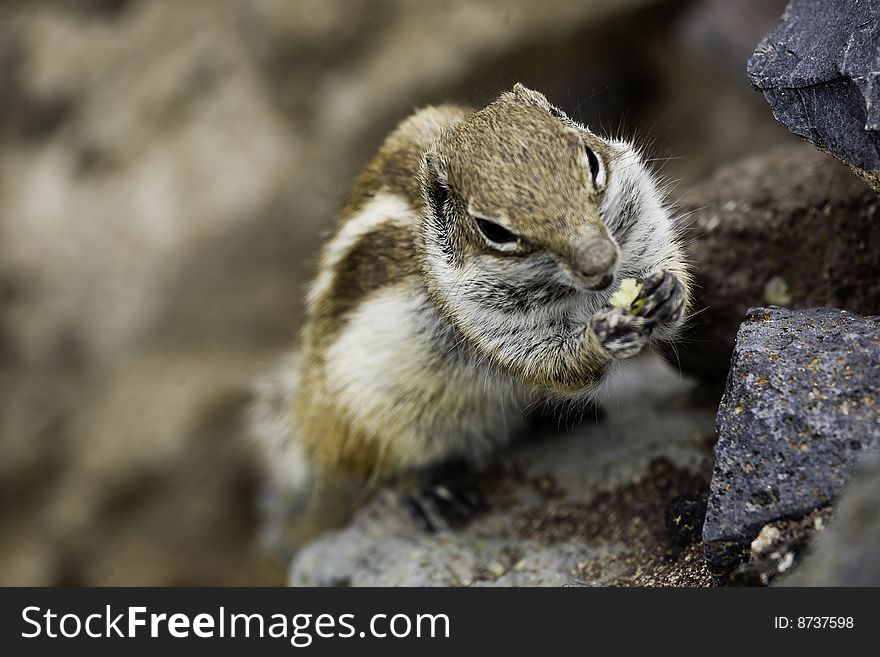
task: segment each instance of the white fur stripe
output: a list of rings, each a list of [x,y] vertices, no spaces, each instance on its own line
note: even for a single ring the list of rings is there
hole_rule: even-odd
[[[325,294],[331,289],[337,266],[351,251],[364,236],[384,224],[406,225],[412,223],[415,217],[411,207],[403,197],[387,192],[379,192],[356,214],[347,221],[326,245],[322,254],[319,273],[311,286],[307,296],[307,302],[310,308]]]

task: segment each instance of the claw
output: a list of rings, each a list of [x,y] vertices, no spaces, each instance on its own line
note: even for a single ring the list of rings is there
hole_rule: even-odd
[[[628,358],[637,354],[646,345],[650,335],[650,329],[644,317],[629,315],[627,311],[617,308],[608,308],[596,312],[591,321],[591,328],[602,346],[612,358],[621,359]]]
[[[667,277],[668,273],[664,270],[661,270],[649,275],[641,283],[641,289],[639,294],[639,298],[645,299],[653,294],[656,290]]]
[[[680,318],[684,305],[684,289],[681,283],[674,274],[664,270],[653,274],[644,280],[639,297],[636,302],[642,301],[642,305],[637,314],[645,319],[650,328],[660,325],[676,321]]]
[[[487,506],[483,498],[472,486],[468,480],[466,470],[456,464],[443,467],[431,471],[424,487],[416,493],[406,495],[402,501],[403,506],[413,518],[418,525],[426,531],[431,532],[463,524],[485,511]]]
[[[427,507],[426,501],[415,495],[406,495],[401,499],[401,504],[404,509],[421,529],[427,532],[432,533],[440,529],[437,522],[435,513]]]

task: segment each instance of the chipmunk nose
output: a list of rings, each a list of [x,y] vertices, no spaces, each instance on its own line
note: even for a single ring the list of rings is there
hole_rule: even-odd
[[[585,278],[600,278],[592,289],[604,289],[610,285],[613,280],[613,270],[616,264],[618,255],[616,247],[612,241],[603,237],[591,241],[580,249],[576,257],[576,266],[580,274]]]
[[[590,287],[590,289],[596,291],[600,291],[606,289],[613,283],[614,277],[612,274],[605,274],[600,279],[598,283]]]

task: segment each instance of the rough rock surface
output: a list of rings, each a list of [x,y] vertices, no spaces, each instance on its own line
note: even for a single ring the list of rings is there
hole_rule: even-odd
[[[691,385],[653,358],[629,365],[608,389],[606,419],[599,424],[583,424],[569,436],[552,435],[533,445],[532,438],[477,481],[490,501],[490,510],[463,528],[429,534],[417,527],[392,500],[382,496],[360,512],[349,527],[320,538],[303,548],[290,567],[291,585],[562,585],[575,581],[595,585],[709,585],[710,579],[700,554],[699,541],[700,501],[704,500],[711,452],[711,414],[684,406]]]
[[[858,2],[841,2],[837,0],[792,0],[777,27],[761,41],[748,63],[748,74],[753,85],[762,91],[776,118],[791,131],[848,163],[876,190],[880,192],[880,0],[862,0]]]
[[[718,441],[703,536],[706,559],[713,572],[727,573],[743,559],[745,550],[766,523],[801,516],[836,499],[863,452],[874,448],[880,438],[880,317],[863,317],[837,309],[789,310],[771,307],[751,309],[738,333],[727,386],[717,416]]]
[[[802,586],[880,586],[880,491],[880,453],[874,453],[866,457],[854,473],[838,504],[834,518],[819,538],[815,541],[796,571],[779,583],[783,585]]]
[[[685,194],[680,204],[683,212],[689,213],[688,254],[695,266],[697,293],[695,312],[678,353],[683,370],[700,377],[719,393],[726,377],[737,329],[748,308],[769,303],[767,286],[780,279],[786,287],[790,307],[802,308],[828,306],[842,308],[865,315],[880,314],[880,266],[876,245],[880,243],[880,198],[847,171],[842,164],[803,143],[779,148],[732,164]]]

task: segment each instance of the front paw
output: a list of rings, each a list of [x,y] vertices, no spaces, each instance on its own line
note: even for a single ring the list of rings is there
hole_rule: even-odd
[[[592,317],[590,323],[591,328],[601,347],[611,359],[623,359],[632,357],[641,351],[648,342],[650,337],[650,328],[645,318],[638,315],[630,315],[628,311],[624,309],[611,307],[599,310]]]
[[[649,329],[664,325],[675,324],[681,320],[685,309],[685,289],[679,279],[669,271],[661,270],[649,276],[642,281],[642,289],[633,305],[639,308],[636,316],[643,317]]]

